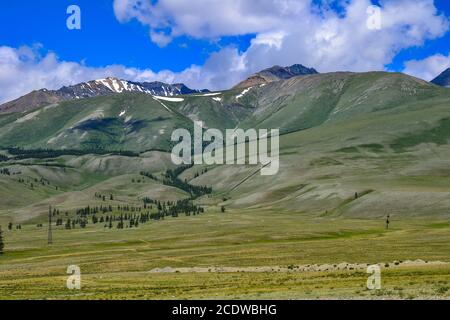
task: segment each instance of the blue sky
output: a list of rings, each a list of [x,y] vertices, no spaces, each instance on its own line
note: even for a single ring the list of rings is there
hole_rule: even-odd
[[[424,59],[430,56],[441,53],[447,55],[450,53],[450,32],[446,32],[445,36],[435,39],[426,41],[422,46],[413,47],[402,50],[395,58],[392,63],[388,65],[389,68],[396,71],[402,71],[404,67],[404,62],[409,60],[418,59]],[[438,10],[450,17],[450,1],[446,0],[435,0],[435,4]]]
[[[196,39],[184,36],[176,39],[166,47],[162,48],[153,43],[149,39],[147,28],[136,21],[122,24],[117,20],[114,14],[112,0],[41,0],[37,1],[9,1],[3,5],[0,14],[0,29],[9,31],[0,33],[0,45],[15,47],[37,44],[42,44],[44,49],[54,51],[62,60],[71,61],[84,61],[91,66],[103,66],[113,64],[122,64],[130,67],[147,68],[157,71],[168,69],[174,71],[181,71],[193,64],[203,64],[211,52],[231,44],[242,50],[247,48],[253,35],[225,37],[218,39]],[[72,4],[76,4],[80,7],[82,15],[82,27],[81,31],[67,30],[66,25],[66,8]]]
[[[379,0],[321,0],[228,0],[69,0],[11,1],[0,0],[2,4],[0,15],[0,102],[10,99],[43,86],[53,89],[97,76],[116,76],[133,80],[158,80],[170,82],[186,82],[190,87],[217,89],[227,88],[249,74],[274,64],[286,65],[301,63],[324,72],[345,70],[354,71],[384,70],[405,72],[428,80],[450,65],[450,34],[448,24],[450,13],[450,0]],[[365,23],[367,16],[366,8],[370,5],[380,5],[382,30],[368,31]],[[73,3],[81,8],[81,30],[69,30],[66,26],[66,8]],[[20,86],[11,87],[8,78],[15,76],[22,80]]]

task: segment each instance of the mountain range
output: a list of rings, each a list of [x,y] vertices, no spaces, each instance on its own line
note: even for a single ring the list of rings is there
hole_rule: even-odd
[[[276,68],[278,76],[286,79],[243,88],[236,87],[231,90],[180,95],[183,90],[177,87],[150,87],[111,78],[81,84],[49,93],[50,101],[44,99],[38,102],[46,104],[42,107],[22,105],[24,113],[10,113],[0,118],[0,145],[30,148],[51,148],[127,150],[139,152],[154,148],[168,150],[172,130],[179,126],[190,128],[194,120],[202,120],[206,126],[220,129],[235,128],[280,128],[281,133],[303,130],[345,119],[386,109],[395,109],[406,103],[424,100],[449,91],[437,88],[422,80],[400,74],[378,72],[361,74],[344,72],[323,74],[314,73],[309,75],[290,77],[288,73]],[[160,96],[155,94],[159,88],[165,89]],[[24,132],[34,132],[30,136]],[[44,95],[49,91],[41,91]],[[268,74],[268,70],[261,73]]]
[[[184,84],[180,83],[174,84],[169,84],[157,81],[153,82],[135,82],[111,77],[90,81],[68,86],[64,86],[57,90],[52,90],[42,89],[33,91],[12,101],[0,105],[0,113],[10,113],[28,111],[43,106],[64,101],[101,96],[105,96],[119,93],[132,92],[143,93],[156,96],[164,96],[168,97],[180,95],[186,95],[198,93],[206,93],[210,91],[206,89],[200,90],[191,89]],[[265,85],[272,82],[289,79],[294,77],[319,74],[314,68],[309,68],[299,64],[285,67],[277,66],[270,67],[252,75],[234,86],[233,89],[244,89],[255,86]],[[443,72],[430,82],[440,86],[450,87],[450,68]]]
[[[303,68],[275,68],[262,72],[265,82],[255,82],[223,91],[180,94],[183,89],[163,92],[155,96],[150,88],[114,79],[81,84],[80,91],[70,90],[66,96],[62,88],[56,100],[41,100],[41,106],[22,106],[20,112],[0,113],[0,164],[34,179],[46,178],[59,188],[49,194],[24,186],[12,177],[0,177],[0,194],[5,209],[24,219],[32,212],[46,212],[49,203],[69,208],[77,203],[89,204],[87,193],[100,190],[130,201],[148,196],[155,199],[181,199],[187,195],[180,190],[162,185],[164,171],[174,166],[170,159],[172,131],[176,128],[192,129],[194,120],[202,120],[205,127],[221,129],[244,128],[280,129],[280,169],[278,175],[266,177],[255,173],[260,169],[253,165],[236,166],[230,165],[192,166],[181,173],[180,179],[193,185],[212,186],[213,194],[199,201],[208,206],[316,213],[320,215],[341,215],[353,217],[383,217],[388,212],[397,217],[412,215],[450,216],[450,171],[450,90],[401,73],[376,72],[356,73],[349,72],[321,73],[292,76]],[[141,170],[161,178],[153,181],[152,189],[130,183],[131,179],[138,180]],[[56,154],[35,150],[60,150]],[[21,194],[19,203],[16,194]]]
[[[70,86],[65,86],[57,90],[51,90],[43,89],[32,92],[10,102],[0,105],[0,113],[22,112],[26,110],[31,110],[46,105],[63,101],[109,95],[117,93],[130,92],[138,92],[152,95],[163,96],[172,96],[184,94],[189,94],[202,92],[206,92],[209,90],[194,90],[181,83],[177,84],[168,84],[161,82],[135,82],[119,79],[112,77],[85,82]]]
[[[265,69],[251,76],[245,80],[236,85],[235,88],[247,88],[252,86],[266,84],[274,81],[285,80],[293,77],[305,75],[317,74],[318,72],[313,68],[309,68],[304,66],[300,64],[293,64],[295,65],[284,67],[278,66],[274,66],[270,68]]]

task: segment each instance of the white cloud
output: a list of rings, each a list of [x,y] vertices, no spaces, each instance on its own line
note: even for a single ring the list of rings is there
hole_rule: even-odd
[[[258,34],[252,41],[252,43],[255,47],[257,45],[261,45],[269,47],[273,47],[279,50],[282,48],[283,41],[286,35],[286,33],[282,31],[279,31],[275,32],[270,32]]]
[[[202,67],[194,65],[181,72],[177,73],[167,70],[155,72],[149,69],[142,69],[130,68],[120,65],[111,65],[99,68],[88,67],[82,63],[62,61],[52,52],[41,56],[35,48],[28,47],[14,48],[0,45],[0,103],[15,99],[31,91],[44,88],[51,89],[58,89],[63,86],[71,85],[86,81],[112,76],[128,80],[141,82],[150,81],[159,81],[170,83],[183,82],[194,88],[203,89],[219,83],[228,86],[242,80],[236,76],[240,76],[243,68],[242,58],[236,49],[226,48],[217,53],[213,53]]]
[[[404,72],[406,73],[428,81],[432,80],[445,70],[450,67],[450,54],[446,56],[441,54],[437,54],[422,60],[412,60],[405,62],[405,67]]]
[[[252,0],[197,0],[193,1],[187,0],[160,0],[153,4],[151,0],[114,0],[114,11],[118,20],[122,22],[126,22],[132,19],[136,19],[154,31],[162,29],[168,29],[171,36],[187,35],[196,38],[214,38],[229,35],[238,35],[265,32],[284,26],[286,20],[292,20],[298,17],[309,5],[308,1],[290,0],[260,0],[256,2]]]
[[[245,55],[249,65],[255,65],[253,69],[257,69],[263,65],[302,63],[316,68],[322,72],[342,70],[357,71],[382,70],[391,62],[393,58],[401,49],[422,45],[426,39],[432,39],[443,35],[448,29],[448,22],[446,18],[438,15],[432,1],[385,1],[381,13],[382,28],[378,30],[371,30],[366,27],[367,15],[366,11],[371,2],[367,0],[354,0],[346,8],[346,13],[343,17],[332,11],[326,11],[320,16],[305,12],[304,18],[289,23],[290,27],[286,27],[286,35],[281,46],[269,48],[254,41]]]
[[[155,73],[150,70],[141,70],[133,68],[129,68],[119,65],[112,65],[101,68],[92,68],[76,62],[68,62],[59,60],[55,54],[50,52],[41,57],[36,48],[26,47],[22,47],[17,49],[5,46],[0,46],[0,103],[14,99],[31,91],[43,88],[52,89],[59,89],[61,86],[74,84],[85,81],[111,76],[138,81],[152,81],[156,80],[167,81],[175,78],[171,71],[163,71],[159,73]]]
[[[217,60],[219,56],[226,64],[232,61],[238,61],[240,67],[228,71],[227,76],[232,79],[242,78],[265,67],[298,63],[314,67],[322,72],[343,70],[354,71],[384,70],[400,50],[421,45],[428,39],[434,39],[443,35],[449,30],[448,18],[439,14],[432,0],[381,0],[381,30],[370,30],[367,26],[368,15],[367,8],[373,4],[368,0],[340,1],[343,12],[338,13],[330,8],[327,1],[318,6],[307,0],[260,0],[256,6],[254,0],[160,0],[153,4],[148,0],[114,0],[114,7],[117,18],[123,22],[136,19],[149,28],[151,33],[163,31],[163,45],[175,37],[185,35],[196,38],[212,38],[249,34],[257,34],[247,51],[240,53],[228,48],[213,56],[199,72],[206,78],[196,80],[212,88],[225,88],[233,83],[222,77],[220,72],[227,72]],[[160,38],[152,37],[159,45]],[[212,70],[215,65],[218,69]]]
[[[338,13],[327,5],[330,1],[323,1],[321,6],[314,5],[311,0],[261,0],[256,4],[254,0],[160,0],[156,2],[148,0],[115,0],[113,5],[116,18],[123,23],[135,19],[149,28],[149,40],[163,47],[177,37],[184,35],[195,38],[209,39],[248,34],[255,34],[250,46],[244,53],[231,46],[211,54],[203,66],[193,65],[181,72],[142,70],[119,65],[113,65],[100,68],[91,68],[82,63],[62,61],[52,52],[41,56],[32,48],[20,48],[0,47],[0,101],[10,100],[35,89],[45,88],[52,89],[84,81],[111,76],[138,81],[183,82],[193,88],[226,89],[237,83],[252,73],[273,65],[288,65],[299,63],[316,68],[319,72],[384,70],[400,50],[421,45],[427,40],[440,37],[449,30],[449,18],[439,14],[432,0],[381,0],[381,30],[371,30],[367,28],[367,9],[372,3],[368,0],[339,1],[342,11]],[[428,79],[443,70],[449,57],[435,56],[423,61],[411,61],[406,64],[406,72]]]
[[[158,45],[158,46],[163,47],[167,46],[172,40],[171,36],[166,35],[164,32],[159,32],[151,31],[150,33],[150,37],[152,41]]]

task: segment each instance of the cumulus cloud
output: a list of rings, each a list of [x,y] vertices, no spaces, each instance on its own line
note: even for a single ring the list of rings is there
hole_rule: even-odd
[[[224,88],[231,83],[219,75],[224,69],[216,60],[220,56],[226,65],[229,61],[236,61],[239,67],[227,71],[230,79],[242,78],[261,69],[275,64],[284,65],[299,63],[314,67],[322,72],[342,70],[355,71],[384,70],[401,49],[422,45],[426,40],[440,37],[449,30],[448,18],[438,12],[432,0],[388,0],[380,1],[381,25],[380,30],[367,28],[367,21],[370,17],[367,8],[373,4],[368,0],[340,1],[341,9],[338,13],[325,1],[319,6],[311,1],[297,0],[260,0],[256,6],[254,0],[160,0],[156,2],[148,0],[114,0],[115,14],[120,21],[125,22],[134,19],[149,27],[150,34],[157,33],[150,38],[160,45],[165,45],[175,37],[185,35],[196,38],[212,38],[250,34],[256,34],[247,51],[240,53],[227,48],[209,59],[206,65],[204,86],[215,88]],[[211,70],[213,65],[220,69]],[[209,74],[215,71],[216,75]]]
[[[20,48],[0,47],[0,101],[13,99],[32,90],[45,87],[51,89],[84,81],[111,76],[138,81],[183,82],[193,88],[225,89],[232,86],[251,74],[272,65],[288,65],[299,63],[316,68],[319,72],[384,70],[401,49],[422,45],[426,40],[439,38],[449,30],[449,18],[438,12],[432,0],[381,0],[381,29],[371,29],[367,27],[368,13],[367,8],[372,5],[371,0],[323,1],[319,4],[310,0],[261,0],[257,2],[250,0],[158,0],[114,0],[113,6],[116,17],[122,24],[134,19],[148,27],[149,40],[163,47],[177,37],[184,36],[205,39],[216,39],[224,36],[255,35],[248,49],[242,52],[231,46],[212,53],[203,65],[193,65],[181,72],[142,70],[119,65],[113,65],[100,68],[91,68],[80,62],[61,61],[53,52],[40,56],[34,48]],[[411,61],[406,64],[406,72],[429,80],[445,68],[448,57],[434,56],[422,61]],[[341,10],[336,10],[330,3],[338,3]]]
[[[308,1],[292,0],[261,0],[257,2],[250,0],[198,0],[194,1],[184,0],[160,0],[156,2],[149,0],[115,0],[113,6],[116,17],[121,22],[127,22],[134,19],[149,27],[151,34],[155,32],[159,34],[161,30],[166,30],[164,40],[182,35],[186,35],[196,38],[215,38],[227,35],[240,35],[267,32],[285,27],[285,21],[296,20],[309,5]]]
[[[450,67],[450,54],[446,56],[441,54],[437,54],[422,60],[412,60],[405,62],[405,68],[404,72],[406,73],[428,81],[432,80],[445,70]]]
[[[13,48],[5,46],[0,46],[0,103],[14,99],[33,90],[44,88],[51,89],[57,89],[65,85],[69,85],[90,80],[111,76],[138,81],[152,81],[156,80],[167,81],[174,79],[174,74],[169,71],[163,71],[156,74],[150,70],[141,70],[133,68],[129,68],[119,65],[112,65],[100,68],[93,68],[77,62],[69,62],[59,60],[55,53],[49,52],[41,56],[39,47],[27,47]]]
[[[174,83],[183,82],[194,88],[202,89],[213,86],[213,84],[221,84],[225,86],[230,86],[240,81],[240,76],[244,67],[241,54],[234,48],[227,48],[212,54],[203,66],[194,65],[178,73],[167,70],[157,72],[147,69],[128,68],[122,65],[113,65],[97,68],[87,66],[82,63],[63,61],[58,58],[55,53],[51,52],[40,54],[40,46],[14,48],[0,45],[0,103],[12,100],[32,91],[44,88],[51,89],[59,89],[60,87],[111,76],[128,80],[141,82],[160,81],[168,83]]]

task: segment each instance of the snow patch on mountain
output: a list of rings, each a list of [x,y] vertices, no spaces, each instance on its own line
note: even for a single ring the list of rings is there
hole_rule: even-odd
[[[136,82],[119,79],[111,77],[107,78],[94,80],[69,86],[65,86],[57,90],[53,90],[41,89],[30,93],[13,101],[0,105],[0,113],[7,113],[28,111],[35,108],[63,101],[68,101],[108,95],[129,92],[143,93],[161,98],[162,97],[174,98],[174,100],[167,100],[165,101],[178,102],[184,101],[173,97],[181,95],[200,94],[208,90],[193,90],[181,83],[173,84],[168,84],[156,81],[152,82]]]
[[[184,100],[184,98],[177,98],[167,97],[155,96],[154,98],[158,100],[160,100],[172,102],[183,102]]]
[[[236,100],[238,100],[246,95],[253,87],[249,87],[249,88],[243,90],[242,93],[237,96],[236,95]]]
[[[199,97],[207,97],[220,95],[223,93],[219,92],[215,92],[217,93],[209,93],[196,95],[192,95],[192,96]]]

